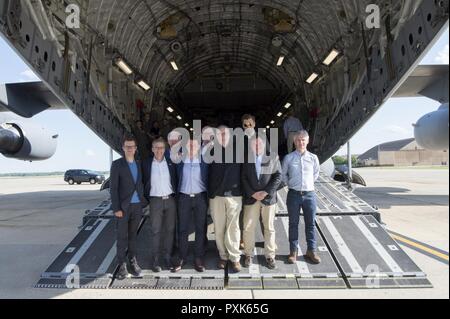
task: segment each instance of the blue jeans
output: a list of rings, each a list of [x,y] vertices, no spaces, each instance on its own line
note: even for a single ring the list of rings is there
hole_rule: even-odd
[[[290,252],[298,252],[299,242],[299,232],[300,210],[303,210],[305,225],[305,231],[308,250],[316,251],[317,247],[316,236],[316,231],[315,220],[317,207],[316,200],[316,196],[315,192],[311,192],[301,195],[301,193],[294,190],[289,190],[287,198],[287,204],[289,219],[289,236]]]

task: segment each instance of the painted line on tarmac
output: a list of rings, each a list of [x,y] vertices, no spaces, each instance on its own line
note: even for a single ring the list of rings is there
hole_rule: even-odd
[[[434,259],[443,263],[449,265],[449,253],[445,251],[416,240],[389,230],[388,231],[393,239],[403,245],[423,254]]]

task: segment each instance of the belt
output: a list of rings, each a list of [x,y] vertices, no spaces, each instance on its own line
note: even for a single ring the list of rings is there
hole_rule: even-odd
[[[194,198],[202,196],[207,193],[205,192],[200,192],[202,193],[191,194],[181,193],[182,195],[187,196],[191,198]]]
[[[314,191],[299,191],[291,189],[289,191],[296,193],[302,196],[303,196],[316,192]]]
[[[150,198],[154,198],[158,199],[167,200],[174,197],[174,194],[170,194],[172,195],[157,197],[159,196],[150,196]]]

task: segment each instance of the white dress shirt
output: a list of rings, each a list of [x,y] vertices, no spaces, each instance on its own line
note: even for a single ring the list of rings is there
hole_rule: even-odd
[[[150,197],[165,197],[170,195],[174,193],[171,182],[171,178],[167,162],[165,158],[160,162],[154,158],[151,169],[151,182]]]
[[[264,156],[260,155],[259,156],[255,156],[255,164],[256,174],[259,181],[261,173],[262,165],[262,157]]]

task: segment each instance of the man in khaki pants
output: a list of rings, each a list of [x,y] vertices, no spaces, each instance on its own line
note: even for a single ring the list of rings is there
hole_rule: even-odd
[[[214,222],[217,250],[218,248],[220,259],[218,265],[218,269],[224,269],[230,260],[233,272],[238,272],[241,270],[239,245],[240,241],[239,217],[242,207],[241,176],[241,165],[236,160],[236,149],[232,140],[230,140],[230,129],[225,126],[221,126],[216,134],[217,144],[214,142],[214,160],[210,165],[208,175],[208,193],[210,200],[210,211]],[[227,154],[232,154],[231,159]]]
[[[277,210],[277,190],[282,182],[281,166],[278,157],[272,158],[266,156],[266,142],[260,137],[255,137],[251,139],[250,144],[254,160],[243,165],[242,172],[242,184],[244,196],[244,234],[243,232],[245,258],[244,267],[250,267],[254,256],[255,240],[255,233],[257,225],[260,224],[260,215],[264,226],[265,254],[268,269],[276,269],[275,261],[276,249],[274,221]]]

